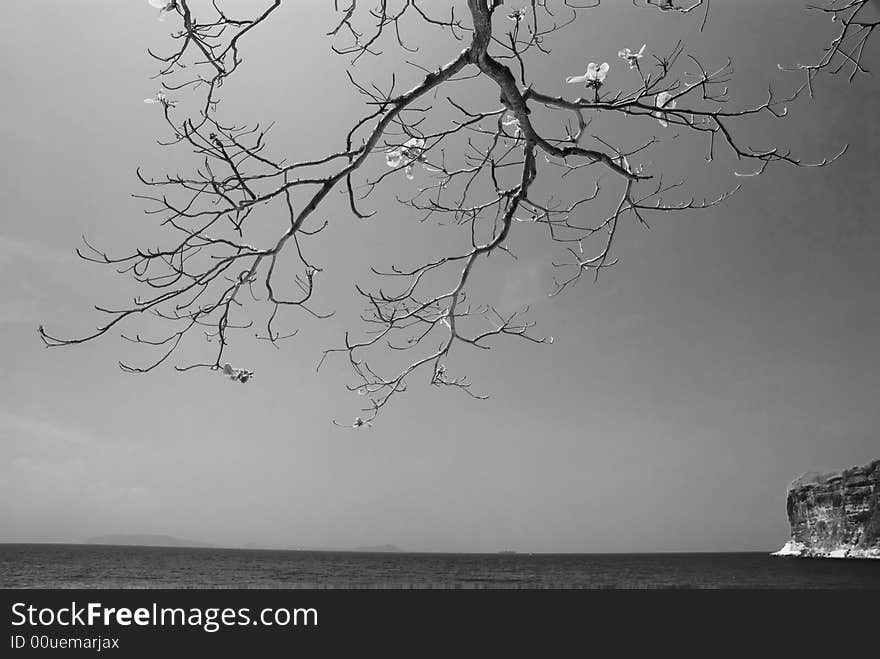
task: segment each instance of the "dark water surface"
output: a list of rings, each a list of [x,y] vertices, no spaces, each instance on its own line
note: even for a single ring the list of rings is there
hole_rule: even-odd
[[[586,554],[455,554],[298,551],[43,544],[0,544],[0,588],[674,588],[880,589],[880,561],[778,558],[764,553]]]

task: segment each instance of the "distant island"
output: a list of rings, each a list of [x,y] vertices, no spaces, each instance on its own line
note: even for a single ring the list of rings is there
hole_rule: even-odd
[[[107,545],[134,546],[173,547],[208,548],[213,546],[209,544],[176,538],[164,535],[142,534],[113,534],[91,537],[84,541],[84,544]]]
[[[159,534],[112,534],[90,537],[81,544],[98,545],[197,548],[220,548],[222,546]],[[392,544],[387,544],[371,546],[361,546],[353,548],[323,547],[277,546],[273,547],[254,542],[250,542],[239,548],[249,550],[290,551],[358,552],[371,553],[401,553],[406,551]],[[233,545],[228,545],[224,548],[238,548]]]

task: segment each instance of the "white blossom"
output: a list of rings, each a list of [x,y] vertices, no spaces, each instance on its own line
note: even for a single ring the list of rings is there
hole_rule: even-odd
[[[648,5],[653,4],[660,10],[662,11],[681,10],[681,8],[674,5],[672,0],[656,0],[652,4],[652,1],[648,0]]]
[[[514,136],[518,138],[522,131],[520,123],[518,119],[513,115],[508,113],[503,117],[502,122],[502,126],[514,128]]]
[[[148,98],[144,99],[144,103],[151,104],[160,104],[167,107],[173,107],[174,103],[168,99],[168,98],[162,90],[159,90],[156,96],[152,98]]]
[[[176,0],[148,0],[149,5],[159,10],[158,19],[160,21],[164,21],[166,13],[168,13],[176,9]]]
[[[402,145],[386,151],[386,163],[388,167],[397,168],[404,166],[406,175],[409,180],[414,178],[412,167],[413,162],[421,159],[426,142],[423,138],[414,138],[410,139]]]
[[[638,60],[642,58],[647,44],[644,44],[638,52],[632,52],[629,48],[625,48],[618,53],[618,56],[628,62],[631,69],[638,67]]]
[[[243,383],[247,382],[254,377],[254,372],[245,369],[233,368],[230,363],[225,363],[219,369],[222,375],[229,377],[229,379]],[[214,368],[217,369],[216,365]]]
[[[567,77],[565,82],[570,84],[584,82],[586,87],[593,87],[598,88],[603,84],[610,67],[607,61],[599,65],[591,61],[588,65],[586,73],[580,76]]]
[[[673,96],[669,93],[664,91],[656,95],[655,100],[655,106],[658,108],[663,108],[674,109],[676,106],[676,100],[671,100]],[[662,127],[667,127],[668,123],[666,119],[667,116],[665,112],[654,111],[651,115],[657,118]]]

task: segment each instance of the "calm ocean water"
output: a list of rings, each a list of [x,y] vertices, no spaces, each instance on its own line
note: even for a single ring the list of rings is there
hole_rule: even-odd
[[[577,588],[772,588],[795,589],[880,589],[880,561],[775,558],[763,553],[633,554],[455,554],[331,552],[113,546],[92,545],[0,544],[0,588]]]

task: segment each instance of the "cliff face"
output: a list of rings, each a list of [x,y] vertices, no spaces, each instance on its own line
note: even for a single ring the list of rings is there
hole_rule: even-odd
[[[850,558],[880,558],[880,459],[867,465],[829,474],[808,473],[801,476],[789,486],[787,501],[788,516],[791,528],[791,540],[774,555],[787,556]]]

